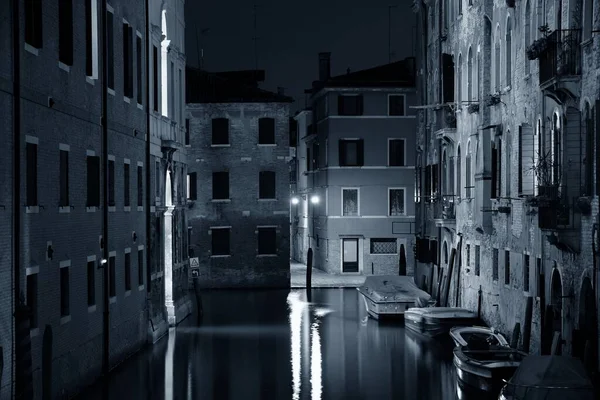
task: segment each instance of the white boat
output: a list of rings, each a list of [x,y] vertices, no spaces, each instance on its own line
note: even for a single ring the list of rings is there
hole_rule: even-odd
[[[364,284],[356,289],[363,297],[367,311],[372,318],[377,319],[393,317],[402,317],[406,310],[414,306],[416,301],[420,304],[430,301],[431,297],[428,293],[418,288],[414,282],[414,278],[409,276],[393,276],[368,276],[365,280]]]
[[[428,307],[424,308],[410,308],[404,312],[405,323],[405,327],[419,333],[432,337],[441,335],[447,333],[452,327],[459,326],[471,326],[477,323],[478,319],[477,313],[471,311],[466,309],[454,307]]]
[[[493,328],[481,327],[455,327],[450,330],[450,335],[457,346],[454,350],[453,362],[456,369],[458,379],[463,383],[479,390],[488,391],[498,391],[506,380],[510,379],[520,364],[528,355],[527,353],[511,348],[505,338]]]

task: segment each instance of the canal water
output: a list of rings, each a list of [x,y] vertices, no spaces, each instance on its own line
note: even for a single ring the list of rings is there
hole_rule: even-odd
[[[403,399],[407,400],[484,398],[480,395],[465,393],[458,387],[452,362],[451,344],[424,338],[404,329],[402,324],[382,324],[367,317],[364,302],[355,289],[312,289],[311,304],[306,301],[306,290],[274,290],[255,291],[228,290],[202,292],[204,313],[202,317],[190,317],[155,345],[131,358],[115,370],[107,386],[97,385],[81,395],[81,399],[202,399],[237,400],[268,399],[315,400],[360,399],[364,400]]]

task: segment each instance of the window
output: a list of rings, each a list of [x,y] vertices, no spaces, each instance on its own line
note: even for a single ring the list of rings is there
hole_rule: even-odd
[[[504,282],[507,286],[508,285],[510,284],[510,252],[511,251],[507,250],[505,252],[505,261],[504,278]]]
[[[124,22],[123,25],[123,74],[124,96],[129,98],[133,98],[133,29],[128,23]]]
[[[491,142],[492,149],[491,150],[491,179],[492,181],[490,187],[491,191],[490,198],[494,199],[500,197],[500,187],[501,155],[501,151],[499,143],[499,138],[495,139],[497,140]]]
[[[211,252],[211,256],[217,256],[230,255],[230,228],[211,228],[212,245]]]
[[[115,206],[115,161],[113,160],[109,160],[108,163],[108,205],[112,207]]]
[[[143,104],[143,81],[142,83],[143,77],[143,55],[142,38],[136,34],[136,70],[137,92],[137,104]]]
[[[313,170],[312,165],[312,161],[313,163],[312,157],[311,148],[307,146],[306,149],[306,170],[309,171]]]
[[[113,13],[107,10],[106,30],[107,28],[107,60],[106,64],[107,72],[107,84],[108,88],[113,89],[113,91],[115,87],[114,82],[114,66],[115,62],[114,57],[114,22],[113,24],[114,17]]]
[[[38,206],[38,170],[37,160],[38,146],[37,144],[26,142],[26,177],[27,187],[26,196],[27,194],[26,205],[29,206]]]
[[[585,155],[584,188],[584,195],[589,196],[593,196],[593,163],[594,151],[594,122],[592,116],[592,111],[588,102],[586,102],[584,110],[584,125],[586,134],[585,137]]]
[[[528,292],[530,288],[529,289],[530,283],[530,255],[526,254],[524,254],[523,265],[523,291]]]
[[[24,28],[25,34],[25,42],[35,48],[41,49],[43,45],[42,16],[42,0],[25,0],[24,8],[25,14],[25,24]]]
[[[69,206],[69,152],[65,150],[60,150],[60,167],[59,200],[59,206],[64,207]]]
[[[61,317],[64,317],[70,315],[70,300],[69,269],[68,265],[60,268],[60,307]]]
[[[158,67],[159,69],[158,62],[158,50],[157,46],[153,46],[153,107],[155,112],[158,112],[159,108],[159,72]]]
[[[212,121],[212,145],[229,145],[229,120],[226,118],[213,118]]]
[[[259,118],[259,144],[276,144],[275,137],[275,120],[272,118]]]
[[[137,206],[142,208],[143,204],[143,167],[139,165],[137,167]]]
[[[474,96],[473,95],[473,58],[472,49],[470,46],[468,50],[467,63],[467,101],[469,102],[473,101]]]
[[[38,327],[38,273],[28,274],[26,280],[27,304],[31,310],[30,321],[30,329],[34,329]]]
[[[175,96],[174,98],[175,90],[175,82],[174,63],[172,60],[170,63],[170,76],[169,85],[166,90],[169,94],[169,117],[175,122]]]
[[[187,176],[187,199],[192,200],[197,200],[197,174],[198,173],[194,172],[192,173],[188,173]]]
[[[470,267],[471,263],[470,244],[467,244],[466,247],[466,266],[469,267]]]
[[[393,189],[389,189],[389,216],[400,216],[406,214],[405,203],[405,189],[399,188],[395,188]]]
[[[125,291],[130,291],[131,289],[131,254],[132,253],[129,252],[125,253],[124,265],[125,287]]]
[[[505,50],[506,70],[506,85],[509,86],[511,85],[512,75],[512,29],[511,20],[512,19],[508,18],[506,28],[506,46]]]
[[[259,171],[259,199],[276,199],[276,177],[274,171]]]
[[[533,130],[531,126],[520,125],[518,132],[518,191],[519,195],[533,195],[534,191],[533,173],[534,163],[533,165],[534,151],[534,139]]]
[[[138,250],[138,285],[141,286],[144,284],[144,251],[142,250]]]
[[[429,252],[430,262],[436,265],[438,265],[438,241],[433,239],[429,241]]]
[[[213,172],[212,187],[212,196],[213,200],[222,200],[229,199],[230,194],[229,191],[229,172],[225,171],[219,172]]]
[[[190,145],[190,121],[189,119],[185,119],[185,145]]]
[[[595,0],[584,0],[583,21],[583,42],[592,38],[593,25],[594,19],[593,13],[594,13],[593,5]]]
[[[73,65],[73,39],[74,41],[73,32],[73,0],[59,0],[58,8],[59,7],[58,23],[59,31],[59,61],[66,65],[70,66]]]
[[[480,276],[480,247],[479,245],[475,245],[475,274],[476,276]]]
[[[531,31],[531,27],[535,24],[532,24],[531,17],[531,2],[535,0],[527,0],[525,5],[524,24],[524,45],[525,53],[524,60],[525,73],[526,75],[530,73],[530,61],[527,55],[527,49],[532,43],[531,36],[532,38]]]
[[[96,304],[95,285],[95,269],[96,261],[88,261],[87,264],[87,302],[88,306],[93,306]]]
[[[363,95],[338,95],[338,115],[343,116],[356,116],[363,115]]]
[[[156,198],[160,198],[161,180],[161,166],[159,161],[158,159],[156,163],[155,161],[155,196]]]
[[[319,143],[318,141],[314,141],[312,145],[312,150],[313,162],[312,169],[315,170],[319,170],[320,166],[320,156],[319,158],[320,152],[320,148]]]
[[[275,227],[258,227],[258,255],[273,255],[277,254],[277,244],[276,239],[277,235]]]
[[[364,141],[361,139],[343,139],[339,141],[339,166],[364,166]]]
[[[388,115],[393,116],[406,116],[405,103],[405,95],[388,95]]]
[[[496,91],[500,91],[500,84],[501,86],[500,79],[501,54],[500,39],[500,31],[499,26],[496,31],[494,60],[495,66],[495,72],[494,70],[495,78],[494,82],[495,86],[491,90],[492,92]]]
[[[462,100],[462,54],[459,54],[458,58],[458,62],[456,66],[456,93],[457,95],[456,100],[458,104],[458,108],[460,109]]]
[[[100,203],[100,157],[96,156],[87,156],[87,201],[86,203],[87,207],[99,207]]]
[[[178,82],[181,89],[181,90],[178,94],[178,98],[179,120],[179,124],[183,123],[184,119],[184,114],[183,97],[183,93],[185,93],[184,83],[183,78],[182,70],[178,68]]]
[[[405,166],[405,139],[388,139],[388,160],[389,166]]]
[[[396,238],[371,238],[370,241],[370,254],[376,254],[397,255],[397,242]]]
[[[465,180],[466,198],[469,199],[472,197],[472,162],[471,153],[472,149],[470,148],[471,143],[467,143],[467,151],[465,159]]]
[[[94,79],[98,79],[98,37],[97,0],[85,0],[86,26],[86,75]]]
[[[462,6],[463,0],[457,0],[458,6],[458,15],[462,15]]]
[[[342,189],[342,216],[359,216],[359,189],[350,188],[348,189]]]
[[[492,269],[493,281],[498,281],[499,271],[499,250],[497,249],[492,249]]]
[[[462,195],[462,167],[461,152],[460,147],[459,145],[457,150],[456,165],[456,196],[457,194],[459,201]]]
[[[109,297],[115,297],[116,295],[116,257],[114,256],[110,256],[109,259]]]

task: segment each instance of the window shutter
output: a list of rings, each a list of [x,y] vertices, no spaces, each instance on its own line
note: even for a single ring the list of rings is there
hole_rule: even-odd
[[[346,165],[346,161],[345,152],[346,151],[345,147],[345,143],[343,140],[339,140],[338,142],[339,158],[339,165],[342,166]]]
[[[490,198],[494,199],[497,198],[497,188],[496,184],[497,180],[497,169],[498,165],[497,160],[497,150],[495,145],[492,145],[491,156],[491,174],[492,184],[490,185],[491,191]]]
[[[358,166],[363,166],[364,164],[364,141],[363,139],[359,139],[357,143],[357,162]]]
[[[600,195],[600,161],[597,160],[600,158],[600,100],[596,100],[595,106],[592,112],[596,113],[595,114],[595,143],[596,157],[595,155],[596,161],[596,195]]]
[[[189,174],[190,178],[190,190],[189,197],[192,201],[197,199],[197,175],[195,172]]]
[[[533,168],[534,146],[534,139],[533,128],[529,126],[521,126],[519,132],[520,139],[519,146],[520,167],[519,170],[520,194],[527,196],[530,196],[534,194],[534,181]]]

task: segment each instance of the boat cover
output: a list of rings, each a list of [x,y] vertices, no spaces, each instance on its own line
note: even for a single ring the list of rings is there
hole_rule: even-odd
[[[442,320],[445,319],[463,319],[470,318],[477,319],[477,313],[470,311],[466,309],[454,307],[428,307],[424,308],[412,308],[408,309],[405,313],[413,313],[425,316],[431,317]]]
[[[398,276],[393,275],[389,276],[367,276],[363,285],[358,290],[376,303],[399,302],[413,302],[419,300],[428,301],[431,297],[428,293],[418,288],[414,282],[414,278],[409,276]]]
[[[582,363],[578,359],[566,356],[533,355],[525,358],[508,383],[505,390],[515,398],[533,400],[542,399],[549,400],[553,399],[562,400],[594,399],[593,386]]]

